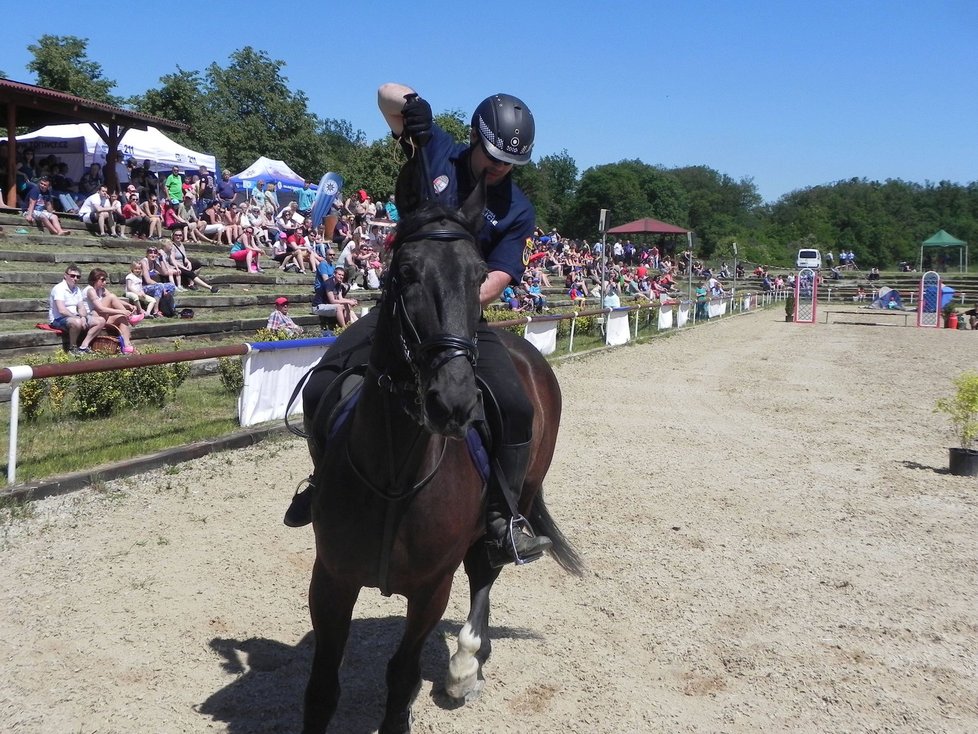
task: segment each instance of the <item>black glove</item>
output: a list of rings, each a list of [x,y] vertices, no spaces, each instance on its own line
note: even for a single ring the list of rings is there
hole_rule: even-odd
[[[427,101],[415,94],[407,96],[401,112],[404,126],[402,136],[413,141],[420,146],[425,146],[431,137],[431,129],[433,122],[431,107]]]

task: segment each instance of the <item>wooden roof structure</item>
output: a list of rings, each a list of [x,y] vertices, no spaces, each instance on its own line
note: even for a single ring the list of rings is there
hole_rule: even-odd
[[[8,143],[7,148],[7,180],[2,182],[7,206],[16,206],[16,131],[18,127],[37,127],[52,124],[88,122],[109,148],[109,160],[115,160],[120,140],[129,129],[146,130],[149,126],[172,131],[189,131],[190,125],[126,109],[47,88],[6,79],[0,79],[0,119],[6,122]],[[107,166],[105,173],[106,183],[112,188],[117,184],[114,166]]]

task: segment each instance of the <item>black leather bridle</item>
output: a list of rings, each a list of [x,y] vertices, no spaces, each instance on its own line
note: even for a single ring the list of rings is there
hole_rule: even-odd
[[[413,385],[399,384],[381,374],[381,384],[385,383],[393,391],[412,398],[418,404],[423,403],[423,381],[426,375],[430,375],[452,360],[464,357],[474,369],[478,356],[477,340],[446,333],[438,333],[422,339],[406,307],[400,290],[396,265],[397,255],[396,250],[390,269],[391,279],[388,285],[388,294],[392,318],[397,327],[398,337],[404,362],[410,367]],[[450,241],[465,240],[475,246],[475,237],[466,228],[419,230],[395,242],[395,249],[409,242],[426,241]]]

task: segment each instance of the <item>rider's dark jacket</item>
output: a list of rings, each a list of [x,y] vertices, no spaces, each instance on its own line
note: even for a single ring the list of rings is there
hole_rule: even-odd
[[[486,222],[478,237],[483,256],[489,269],[507,272],[514,282],[520,282],[526,266],[524,256],[532,250],[532,244],[528,250],[527,241],[531,240],[535,224],[535,211],[526,196],[514,182],[510,173],[502,182],[487,188]],[[433,186],[439,203],[452,208],[460,208],[477,183],[472,177],[469,163],[470,149],[469,144],[455,142],[451,136],[437,125],[433,125],[431,139],[425,148]]]

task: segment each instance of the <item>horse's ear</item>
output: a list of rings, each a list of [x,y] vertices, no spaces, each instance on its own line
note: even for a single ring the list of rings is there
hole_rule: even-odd
[[[463,218],[469,225],[471,231],[478,234],[481,229],[484,222],[484,214],[486,203],[486,183],[485,174],[480,179],[478,184],[466,200],[463,205],[460,212]]]
[[[419,162],[419,156],[415,156],[406,161],[401,167],[396,184],[395,198],[398,211],[404,215],[417,209],[422,200],[419,187],[421,172]]]

